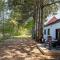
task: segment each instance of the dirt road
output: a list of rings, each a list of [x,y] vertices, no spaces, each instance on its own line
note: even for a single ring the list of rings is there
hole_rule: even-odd
[[[46,57],[38,50],[40,49],[37,49],[36,44],[36,42],[29,38],[25,38],[21,39],[23,38],[18,39],[14,38],[16,39],[9,39],[4,42],[0,44],[0,60],[46,60],[48,58],[52,58],[50,56]]]

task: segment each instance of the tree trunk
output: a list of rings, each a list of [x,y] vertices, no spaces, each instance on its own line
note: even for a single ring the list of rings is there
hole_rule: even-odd
[[[33,17],[35,21],[35,40],[39,42],[42,42],[43,30],[43,7],[42,9],[43,4],[43,0],[37,0],[36,2],[35,0],[34,12]]]
[[[38,10],[37,5],[37,1],[38,0],[34,1],[34,9],[33,18],[35,22],[35,29],[34,27],[35,31],[35,40],[37,40],[37,20]]]
[[[39,0],[38,2],[39,2],[38,8],[38,12],[37,25],[37,36],[38,34],[37,39],[38,42],[42,42],[43,32],[43,0]]]

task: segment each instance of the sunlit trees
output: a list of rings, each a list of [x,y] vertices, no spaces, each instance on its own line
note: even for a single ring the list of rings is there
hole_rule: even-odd
[[[38,40],[40,40],[42,36],[43,32],[43,23],[46,17],[52,12],[53,12],[57,11],[58,7],[57,9],[57,3],[59,3],[60,1],[54,0],[8,0],[9,5],[9,9],[13,10],[12,11],[11,18],[12,16],[13,20],[16,20],[14,21],[18,22],[18,27],[19,29],[19,24],[21,24],[21,25],[25,23],[26,22],[28,18],[32,16],[35,22],[35,28],[36,32],[35,30],[36,38]]]

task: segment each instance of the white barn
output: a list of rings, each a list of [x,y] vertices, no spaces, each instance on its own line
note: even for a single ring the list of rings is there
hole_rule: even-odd
[[[48,40],[48,36],[52,36],[52,40],[55,41],[56,40],[60,40],[60,19],[58,19],[54,16],[53,18],[52,16],[52,19],[48,21],[46,25],[44,25],[44,39],[47,40]]]

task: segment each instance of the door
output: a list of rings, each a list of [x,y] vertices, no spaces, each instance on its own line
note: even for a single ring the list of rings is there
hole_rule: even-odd
[[[60,40],[60,29],[56,29],[56,39],[59,40]]]

